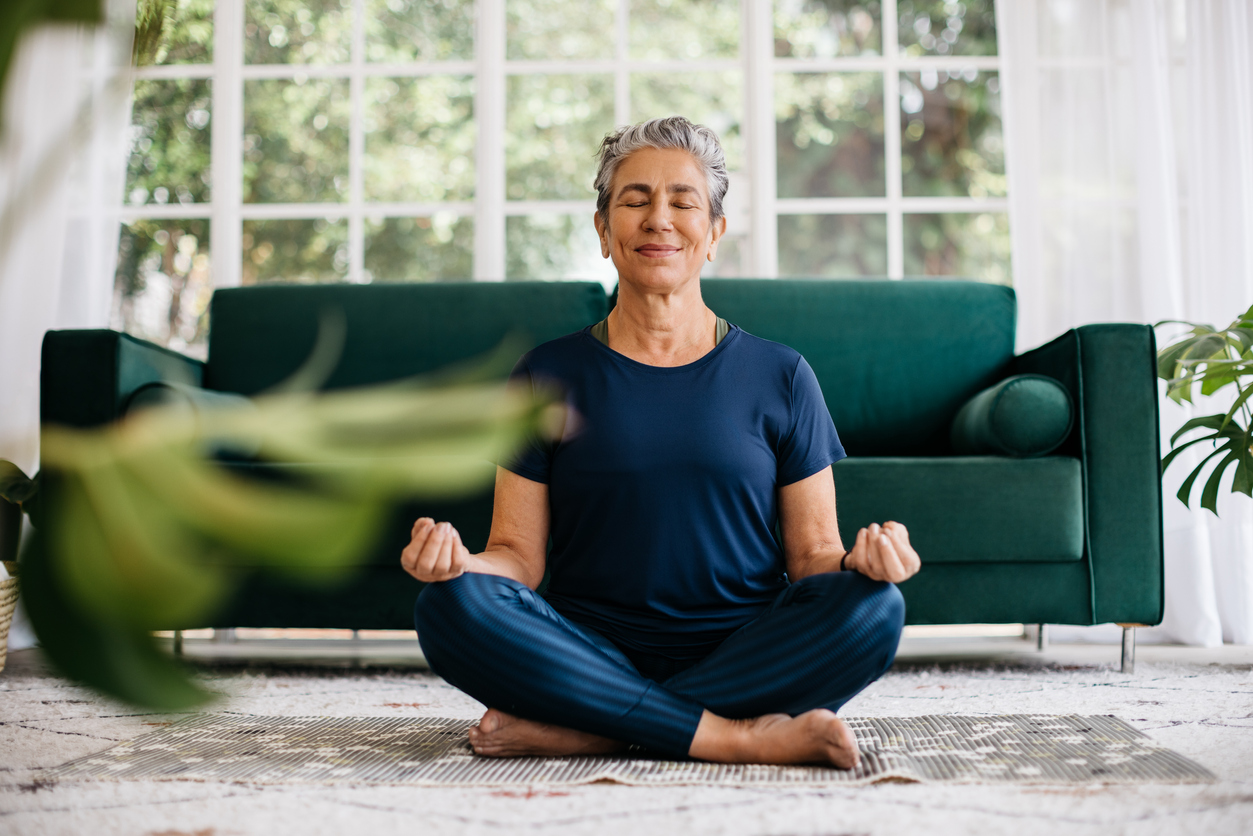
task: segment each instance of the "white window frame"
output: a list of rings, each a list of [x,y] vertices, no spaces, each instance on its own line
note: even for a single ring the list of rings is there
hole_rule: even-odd
[[[245,220],[316,218],[348,219],[348,282],[364,282],[364,221],[368,216],[421,216],[442,212],[474,217],[474,281],[504,280],[506,217],[555,213],[592,215],[594,201],[507,200],[504,142],[508,75],[597,73],[614,76],[614,124],[625,124],[630,118],[630,73],[738,70],[744,74],[742,128],[746,149],[749,248],[743,269],[746,275],[766,279],[778,277],[778,217],[796,214],[880,215],[886,218],[888,278],[904,277],[904,215],[916,213],[1009,212],[1007,198],[907,197],[901,194],[899,73],[926,70],[1001,71],[1001,56],[910,58],[899,53],[897,0],[881,0],[883,55],[824,59],[774,57],[774,0],[740,0],[741,39],[740,58],[665,62],[631,60],[628,55],[630,0],[616,0],[614,57],[602,60],[506,61],[506,0],[476,0],[475,59],[393,65],[365,61],[364,0],[355,0],[350,62],[330,65],[244,65],[244,0],[217,0],[214,15],[213,64],[147,66],[136,70],[136,79],[212,79],[211,194],[209,203],[124,206],[119,213],[123,222],[145,219],[209,218],[213,283],[220,288],[241,284],[242,228]],[[364,129],[363,94],[366,77],[415,77],[427,75],[471,75],[475,78],[476,176],[474,201],[431,203],[366,203],[363,192]],[[878,72],[883,76],[886,188],[884,197],[832,198],[778,198],[774,78],[780,72]],[[346,201],[298,204],[242,202],[243,93],[245,80],[294,76],[348,78],[352,104],[349,127],[349,193]]]

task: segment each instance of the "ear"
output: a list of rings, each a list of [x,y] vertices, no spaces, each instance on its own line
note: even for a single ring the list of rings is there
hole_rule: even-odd
[[[602,258],[610,258],[609,237],[608,229],[599,211],[594,211],[593,219],[594,223],[600,243]]]
[[[711,225],[710,242],[707,253],[707,260],[711,262],[715,260],[719,241],[726,231],[727,222],[725,215],[712,225]]]

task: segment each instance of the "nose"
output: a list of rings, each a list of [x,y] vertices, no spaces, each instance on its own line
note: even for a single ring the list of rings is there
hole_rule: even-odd
[[[645,230],[653,232],[664,232],[672,230],[672,210],[667,199],[653,201],[645,218],[644,222]]]

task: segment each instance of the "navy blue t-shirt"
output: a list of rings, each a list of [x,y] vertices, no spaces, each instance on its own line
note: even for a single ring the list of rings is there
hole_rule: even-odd
[[[514,473],[549,486],[552,543],[546,599],[560,613],[597,631],[625,649],[676,659],[700,658],[761,612],[786,585],[784,561],[774,535],[778,516],[777,489],[819,472],[845,456],[814,373],[797,351],[732,328],[712,351],[688,366],[656,367],[636,362],[606,347],[586,329],[539,346],[518,361],[514,378],[559,385],[571,415],[558,441],[531,444],[505,466]]]

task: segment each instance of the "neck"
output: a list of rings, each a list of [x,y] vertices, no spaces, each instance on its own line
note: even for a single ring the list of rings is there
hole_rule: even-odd
[[[715,347],[716,316],[704,305],[698,279],[677,289],[664,291],[642,290],[621,282],[617,304],[610,314],[608,324],[610,348],[634,360],[648,365],[672,367],[694,362]]]

